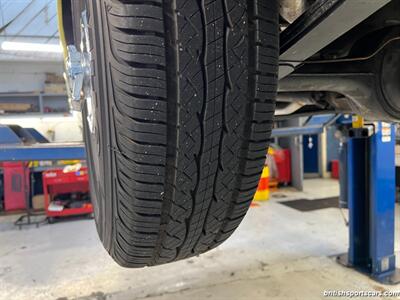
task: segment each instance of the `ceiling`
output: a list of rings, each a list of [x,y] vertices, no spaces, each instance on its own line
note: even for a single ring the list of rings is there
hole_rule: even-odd
[[[59,39],[57,25],[57,19],[56,0],[0,0],[0,44],[5,41],[47,44],[59,44]],[[23,53],[15,51],[5,51],[0,49],[0,60],[23,60],[27,59],[50,60],[56,60],[61,59],[61,55],[57,54]]]

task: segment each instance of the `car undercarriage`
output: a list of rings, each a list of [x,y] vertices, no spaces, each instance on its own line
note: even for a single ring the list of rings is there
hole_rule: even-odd
[[[278,91],[276,118],[331,112],[357,113],[372,120],[398,120],[400,116],[399,98],[400,94],[400,1],[360,1],[356,0],[342,1],[333,1],[281,0],[280,5],[280,79]]]

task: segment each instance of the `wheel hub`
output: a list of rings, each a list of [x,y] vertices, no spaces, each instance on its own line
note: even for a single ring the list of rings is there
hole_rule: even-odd
[[[86,104],[87,120],[91,134],[94,133],[94,111],[93,90],[91,78],[92,73],[91,60],[91,49],[89,35],[89,29],[86,10],[81,13],[81,35],[80,52],[76,49],[75,45],[67,45],[67,51],[66,68],[65,76],[67,87],[67,92],[71,106],[74,111],[82,111],[84,103]]]

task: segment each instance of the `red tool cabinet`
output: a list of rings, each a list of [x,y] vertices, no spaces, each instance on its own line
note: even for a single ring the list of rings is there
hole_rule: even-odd
[[[5,162],[2,164],[4,176],[4,205],[5,211],[21,210],[26,208],[26,200],[29,195],[30,180],[29,176],[29,170],[25,162]]]
[[[61,169],[48,170],[43,173],[43,188],[45,203],[46,213],[48,217],[58,217],[78,215],[89,215],[94,211],[91,203],[84,204],[82,207],[76,208],[64,208],[59,211],[54,211],[48,208],[49,206],[57,194],[77,192],[89,192],[89,186],[87,168],[81,168],[79,171],[65,172]]]
[[[278,173],[278,177],[277,179],[279,183],[284,184],[289,184],[291,181],[291,157],[290,150],[288,149],[274,149],[274,159],[276,163]]]

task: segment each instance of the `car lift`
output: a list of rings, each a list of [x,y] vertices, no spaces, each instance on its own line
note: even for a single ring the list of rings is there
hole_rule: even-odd
[[[347,202],[349,211],[349,248],[348,253],[338,256],[337,261],[342,264],[355,269],[382,283],[393,284],[400,282],[399,272],[396,268],[396,261],[394,249],[395,244],[395,129],[393,125],[381,122],[376,122],[370,125],[364,125],[362,119],[358,118],[358,122],[353,122],[353,126],[347,130],[346,139],[343,149],[347,154],[342,156],[341,166],[346,165],[346,174],[345,179],[341,178],[341,201]]]
[[[357,117],[350,127],[347,120],[334,115],[326,115],[323,123],[316,125],[312,123],[299,127],[275,128],[272,132],[272,137],[284,137],[296,135],[319,134],[323,132],[323,128],[335,123],[344,125],[344,138],[340,153],[340,205],[349,209],[349,249],[348,253],[338,256],[337,261],[342,264],[369,275],[381,283],[391,284],[400,283],[400,273],[396,268],[394,248],[395,226],[395,129],[393,125],[382,122],[376,122],[366,126],[361,118]]]

